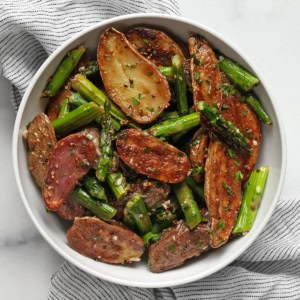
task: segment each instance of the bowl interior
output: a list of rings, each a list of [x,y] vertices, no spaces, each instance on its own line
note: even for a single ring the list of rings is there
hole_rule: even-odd
[[[25,205],[36,226],[47,241],[65,258],[82,269],[98,277],[121,284],[144,287],[163,287],[187,283],[208,276],[230,263],[242,253],[254,240],[264,227],[271,215],[277,201],[282,184],[285,167],[285,148],[283,132],[273,104],[263,82],[255,90],[275,123],[271,126],[263,126],[263,141],[258,166],[265,165],[271,167],[266,188],[253,229],[244,237],[237,239],[218,249],[188,262],[180,268],[159,274],[151,273],[148,269],[146,261],[129,265],[111,265],[94,261],[79,254],[72,250],[67,244],[65,233],[66,229],[70,225],[63,222],[54,214],[46,212],[40,191],[34,184],[27,167],[26,148],[22,138],[22,131],[35,115],[44,110],[46,103],[39,98],[47,80],[53,72],[67,51],[83,43],[88,47],[90,51],[95,53],[99,36],[107,27],[113,26],[124,32],[130,27],[143,24],[148,26],[160,28],[186,42],[188,33],[193,32],[199,33],[203,36],[215,47],[219,49],[227,56],[232,58],[254,72],[260,77],[257,71],[245,56],[233,46],[217,34],[203,26],[181,18],[175,17],[152,15],[133,15],[111,19],[79,34],[55,51],[44,64],[33,79],[22,101],[17,118],[14,135],[14,162],[17,182]]]

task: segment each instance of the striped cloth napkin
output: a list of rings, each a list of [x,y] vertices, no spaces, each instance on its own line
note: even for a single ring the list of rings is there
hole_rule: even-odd
[[[105,299],[113,300],[158,299],[168,300],[175,299],[270,299],[300,299],[300,201],[296,199],[282,199],[266,229],[251,247],[238,260],[212,276],[186,285],[172,288],[146,289],[127,287],[113,284],[88,275],[66,261],[52,277],[48,295],[48,299],[65,300],[69,299],[82,300]],[[150,12],[174,14],[179,15],[179,10],[177,0],[93,0],[86,1],[74,0],[18,0],[12,1],[1,0],[0,5],[0,64],[3,68],[2,74],[11,81],[13,86],[11,99],[13,106],[17,110],[23,94],[30,80],[49,54],[65,41],[79,31],[97,22],[119,15],[141,12]]]

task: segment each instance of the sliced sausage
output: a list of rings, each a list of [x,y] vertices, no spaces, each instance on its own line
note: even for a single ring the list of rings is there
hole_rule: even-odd
[[[204,171],[194,176],[194,179],[198,182],[200,182],[204,180],[204,175],[205,163],[207,156],[209,141],[209,131],[205,128],[201,127],[195,134],[192,139],[190,146],[189,153],[189,157],[191,162],[192,168],[198,167],[202,169]]]
[[[188,44],[191,58],[191,62],[190,66],[191,70],[192,84],[194,101],[195,109],[198,110],[198,103],[201,101],[205,101],[212,105],[220,105],[222,96],[221,91],[221,73],[218,66],[218,62],[214,53],[212,49],[206,41],[198,36],[191,35],[188,40]]]
[[[92,162],[91,167],[96,170],[98,166],[98,162],[101,155],[100,142],[100,133],[98,129],[93,127],[89,127],[85,129],[84,128],[83,133],[94,143],[96,150],[96,156],[94,161]]]
[[[128,129],[121,132],[116,141],[117,150],[122,160],[128,165],[139,173],[158,180],[169,183],[177,183],[183,181],[190,171],[190,163],[188,158],[185,153],[179,150],[173,146],[158,139],[142,131],[134,129]]]
[[[48,117],[44,113],[40,113],[32,120],[28,127],[25,137],[27,142],[28,148],[27,156],[28,166],[30,172],[34,180],[39,187],[43,188],[48,169],[48,162],[51,155],[54,147],[56,143],[56,138],[54,130],[50,122]]]
[[[261,126],[260,122],[253,111],[248,104],[241,101],[241,95],[237,89],[234,89],[233,85],[230,83],[225,74],[222,74],[222,114],[224,118],[230,121],[235,124],[248,139],[251,146],[251,152],[243,152],[243,169],[241,170],[243,174],[243,181],[245,182],[249,177],[258,159],[262,137]]]
[[[66,201],[65,201],[61,204],[56,212],[60,218],[67,220],[73,220],[78,217],[82,217],[83,216],[85,211],[83,206],[81,205],[75,200],[71,197],[72,193],[67,199]]]
[[[185,56],[182,50],[177,43],[168,36],[168,35],[161,31],[149,28],[143,27],[135,27],[130,30],[126,35],[129,42],[133,44],[136,49],[144,56],[148,59],[152,61],[158,66],[172,66],[172,57],[175,55],[179,55],[184,64],[185,60]]]
[[[125,35],[115,29],[110,28],[103,33],[100,38],[97,57],[101,76],[106,90],[112,100],[121,108],[124,113],[138,123],[149,123],[155,120],[168,105],[171,97],[169,86],[167,80],[153,63],[142,56],[127,40]]]
[[[200,224],[192,230],[189,229],[183,221],[179,221],[176,225],[171,228],[164,231],[159,241],[151,245],[149,249],[149,267],[152,272],[161,272],[173,269],[181,265],[188,259],[198,256],[209,249],[209,225],[202,223]]]
[[[238,176],[242,159],[238,153],[232,153],[233,150],[229,148],[226,144],[217,139],[212,139],[209,146],[208,155],[205,166],[205,180],[204,187],[205,197],[211,221],[211,226],[212,232],[210,236],[210,247],[217,248],[226,243],[230,235],[238,214],[241,203],[241,178]]]
[[[80,178],[84,176],[88,171],[96,156],[96,147],[92,140],[87,137],[83,132],[79,132],[66,137],[57,142],[49,161],[49,167],[45,182],[46,186],[43,190],[43,196],[47,209],[54,211],[58,209],[61,204],[65,201],[74,188]]]
[[[142,239],[134,233],[125,227],[107,223],[95,217],[86,217],[82,218],[77,218],[71,228],[67,232],[67,239],[70,246],[76,251],[83,255],[98,261],[115,264],[121,264],[128,262],[139,261],[144,251],[144,244]]]

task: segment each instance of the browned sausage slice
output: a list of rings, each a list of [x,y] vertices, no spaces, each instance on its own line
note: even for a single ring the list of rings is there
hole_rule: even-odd
[[[109,28],[101,36],[99,41],[97,57],[101,76],[106,90],[112,100],[121,108],[124,113],[135,121],[144,124],[149,123],[156,119],[169,104],[171,96],[169,86],[166,79],[155,65],[140,54],[126,38],[125,35],[113,28]]]
[[[47,174],[48,168],[48,162],[51,155],[54,147],[56,143],[56,138],[54,130],[50,123],[49,119],[44,113],[40,113],[32,120],[24,137],[27,141],[28,147],[27,157],[29,170],[34,180],[39,187],[44,187],[44,182]]]
[[[182,50],[177,43],[168,36],[168,35],[161,31],[149,28],[143,27],[135,27],[130,30],[126,35],[129,42],[132,43],[139,52],[148,59],[152,61],[158,66],[172,66],[172,57],[175,55],[179,55],[184,64],[186,59]]]
[[[206,41],[201,38],[197,36],[191,35],[188,40],[188,44],[190,52],[191,60],[191,72],[193,93],[195,109],[197,110],[199,101],[206,101],[211,105],[215,104],[220,105],[222,96],[221,91],[221,72],[219,71],[218,62],[213,51]]]
[[[250,153],[245,151],[242,155],[244,160],[243,163],[243,167],[241,170],[243,174],[243,181],[245,182],[249,177],[258,159],[260,148],[262,136],[261,127],[260,122],[251,108],[245,103],[241,102],[241,95],[232,85],[227,78],[225,74],[222,74],[222,108],[222,114],[224,118],[234,123],[248,139],[251,146],[252,151]]]
[[[190,146],[189,153],[189,157],[191,162],[192,168],[198,167],[202,170],[199,175],[194,176],[194,179],[198,182],[200,182],[204,180],[204,175],[205,163],[207,156],[209,141],[209,131],[205,128],[201,127],[195,134],[192,139]]]
[[[115,264],[121,264],[128,262],[139,261],[144,251],[144,244],[142,239],[134,233],[125,227],[109,224],[95,217],[86,217],[82,218],[77,218],[71,228],[67,232],[67,239],[70,246],[76,251],[88,257],[98,261]]]
[[[57,142],[49,162],[49,168],[45,182],[46,186],[43,190],[43,196],[47,209],[55,211],[67,198],[77,183],[79,179],[85,175],[88,171],[92,162],[94,161],[96,154],[96,149],[93,142],[86,134],[79,132],[66,137]]]
[[[73,194],[70,194],[66,201],[65,201],[61,204],[56,212],[60,218],[67,220],[73,220],[78,217],[82,217],[83,216],[85,211],[82,205],[81,205],[75,200],[70,196]]]
[[[230,235],[238,214],[241,202],[241,179],[238,175],[240,170],[241,158],[237,153],[232,153],[226,144],[214,138],[210,143],[205,168],[205,178],[204,189],[206,201],[212,225],[211,224],[212,232],[210,239],[210,247],[217,248],[226,243]]]
[[[169,183],[177,183],[183,181],[190,171],[190,163],[188,158],[185,153],[179,150],[173,146],[158,139],[142,131],[134,129],[128,129],[122,131],[118,137],[116,142],[117,150],[122,160],[129,166],[139,173],[158,180]]]
[[[179,221],[176,225],[169,229],[164,231],[159,241],[151,245],[149,249],[149,266],[151,271],[156,273],[166,271],[177,267],[183,264],[188,259],[198,256],[209,249],[209,225],[202,223],[192,230],[190,230],[183,221]]]

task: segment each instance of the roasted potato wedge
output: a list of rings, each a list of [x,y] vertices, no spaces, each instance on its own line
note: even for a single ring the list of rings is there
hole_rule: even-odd
[[[133,44],[136,49],[144,56],[153,62],[158,66],[172,66],[172,57],[175,55],[179,55],[184,64],[186,60],[184,53],[178,44],[172,39],[168,35],[161,31],[149,28],[143,27],[135,27],[130,30],[126,35],[129,42]]]
[[[154,64],[145,58],[129,43],[124,34],[113,28],[109,28],[101,35],[98,47],[97,57],[101,76],[107,92],[112,100],[122,109],[124,113],[138,123],[149,123],[156,119],[160,114],[168,105],[171,97],[168,83],[165,78],[160,72]]]
[[[183,181],[190,171],[190,163],[188,158],[185,153],[179,150],[173,146],[158,139],[142,131],[134,129],[128,129],[122,131],[119,135],[116,142],[117,150],[121,158],[126,164],[139,173],[147,176],[150,178],[156,179],[168,183],[177,183]]]
[[[222,94],[221,93],[221,73],[218,66],[218,62],[214,53],[212,49],[207,42],[198,36],[191,35],[188,40],[188,44],[190,52],[191,60],[191,64],[190,64],[192,83],[193,93],[195,109],[197,110],[197,106],[200,101],[205,101],[212,105],[216,105],[220,106]]]

